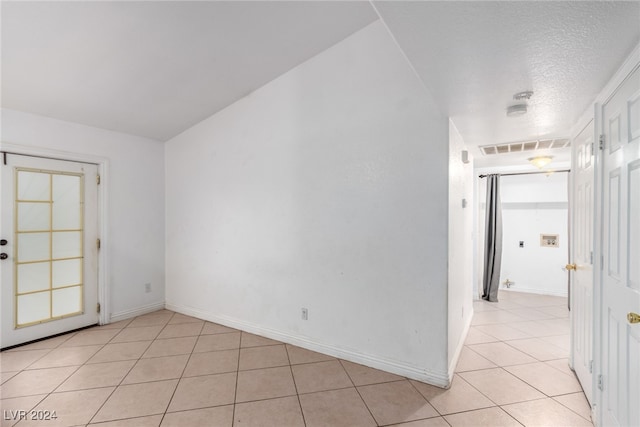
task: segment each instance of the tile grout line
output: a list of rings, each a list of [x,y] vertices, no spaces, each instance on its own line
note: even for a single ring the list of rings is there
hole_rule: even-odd
[[[36,405],[31,409],[35,408],[43,402],[54,394],[59,387],[63,384],[72,376],[79,371],[84,364],[107,344],[103,344],[101,348],[97,350],[82,364],[77,366],[75,370],[67,376],[56,386]],[[78,333],[75,333],[62,342],[57,347],[53,349],[45,355],[43,357],[47,356],[57,349],[61,348],[61,345],[73,338]],[[32,365],[37,362],[33,362],[33,363],[29,365],[24,369],[20,372],[28,371],[27,367]],[[55,368],[60,368],[76,366],[77,365],[71,365],[67,366],[61,366]],[[44,369],[51,369],[49,368],[41,368]],[[95,416],[95,414],[91,417]]]
[[[420,392],[412,381],[407,379],[407,380],[412,387],[420,396],[424,398],[425,401],[435,410],[439,417],[444,419],[444,414],[441,413],[429,400],[429,399]],[[436,417],[431,417],[431,418],[435,418]],[[425,419],[429,419],[429,418],[425,418]]]
[[[159,425],[161,425],[167,413],[173,399],[179,387],[184,374],[193,354],[193,352],[197,343],[197,339],[196,339],[190,353],[184,366],[181,372],[175,387],[172,393],[170,398],[168,400],[167,405],[161,417]],[[204,321],[200,327],[200,331],[197,338],[199,337],[206,323]],[[165,327],[163,328],[158,336],[161,334],[164,329],[168,326],[170,321],[175,316],[175,312]],[[172,357],[171,355],[167,357]]]
[[[305,417],[300,398],[300,396],[297,385],[294,373],[293,372],[293,368],[291,363],[291,359],[289,354],[289,350],[286,344],[285,345],[285,352],[287,355],[287,359],[289,363],[289,367],[292,377],[294,385],[294,387],[296,391],[296,396],[302,417],[303,421],[305,427],[307,426],[306,418]]]
[[[506,369],[503,369],[507,372],[516,378],[538,391],[548,398],[553,398],[554,396],[548,394],[531,384],[529,382],[515,374]],[[517,366],[524,366],[522,365],[510,365],[506,367]],[[565,374],[561,371],[557,371],[567,376],[570,376],[566,374]],[[574,379],[578,380],[577,379],[574,374]],[[537,362],[539,363],[543,363],[544,365],[544,362]],[[538,400],[536,399],[531,399],[534,400]]]
[[[376,424],[377,425],[379,426],[380,424],[369,407],[369,406],[364,398],[360,392],[359,388],[355,384],[349,373],[342,362],[342,360],[338,359],[340,364],[347,374],[358,395],[363,403],[367,409],[367,410]]]
[[[236,416],[236,407],[237,403],[238,387],[240,371],[240,363],[242,343],[242,331],[240,334],[237,351],[236,377],[233,400],[232,416],[231,421],[232,427],[235,422]]]
[[[161,425],[164,420],[165,415],[166,416],[174,396],[175,396],[179,386],[180,386],[180,381],[188,364],[191,359],[191,355],[193,354],[193,350],[196,346],[198,340],[197,338],[195,343],[194,343],[188,358],[187,359],[187,363],[185,363],[177,383],[171,394],[171,396],[167,402],[167,406],[164,410],[160,419],[160,423],[157,425]],[[169,319],[167,323],[160,331],[156,337],[149,346],[150,348],[156,340],[169,324],[173,318],[176,314],[174,313]],[[147,349],[142,355],[148,351],[150,351],[148,347]],[[204,327],[204,322],[201,326]],[[202,328],[199,329],[202,331]]]
[[[582,394],[586,401],[586,397],[584,395],[584,391],[579,392],[571,393],[570,393],[554,396],[550,398],[552,399],[563,406],[576,414],[582,418],[588,421],[593,423],[593,421],[590,416],[588,419],[573,409],[569,407],[563,403],[557,400],[556,397],[566,396],[576,394]]]
[[[150,341],[146,349],[140,355],[137,359],[128,359],[131,360],[137,360],[126,373],[122,378],[102,404],[93,415],[90,419],[87,425],[91,423],[97,415],[104,407],[111,398],[119,388],[119,387],[123,385],[122,383],[131,372],[135,368],[142,358],[142,357],[153,343],[155,341],[155,337],[154,339]],[[143,316],[138,316],[134,318],[123,327],[120,332],[124,331],[134,320]],[[121,333],[117,333],[103,348],[119,335]],[[142,341],[132,341],[135,342],[144,342]],[[115,421],[113,420],[104,420],[107,421]],[[163,327],[161,330],[165,328]],[[177,384],[176,387],[177,389]],[[129,418],[124,418],[127,419]]]

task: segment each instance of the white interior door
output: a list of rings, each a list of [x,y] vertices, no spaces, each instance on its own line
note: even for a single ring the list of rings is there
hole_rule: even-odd
[[[594,164],[593,148],[594,134],[594,126],[592,120],[576,137],[572,142],[572,223],[571,262],[575,265],[575,269],[571,271],[571,292],[572,364],[589,402],[592,403],[593,387],[592,377],[593,309],[593,260]]]
[[[636,68],[602,107],[602,124],[605,146],[602,156],[603,162],[603,232],[602,311],[602,387],[600,409],[603,425],[640,426],[640,323],[633,323],[627,319],[628,313],[640,313],[640,69]]]
[[[7,154],[7,165],[1,164],[1,187],[0,236],[3,240],[1,247],[0,274],[2,281],[0,289],[1,327],[1,347],[4,348],[97,323],[98,282],[97,277],[97,165]]]

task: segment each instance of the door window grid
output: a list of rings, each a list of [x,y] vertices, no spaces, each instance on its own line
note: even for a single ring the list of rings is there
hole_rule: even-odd
[[[84,313],[83,301],[84,217],[84,174],[20,168],[16,168],[15,191],[15,250],[16,258],[14,274],[15,316],[14,323],[16,328],[29,326]],[[40,256],[30,259],[26,251],[21,251],[20,244],[35,236],[41,240]],[[27,212],[40,204],[47,208],[36,208],[36,218]],[[26,271],[31,265],[32,271]]]

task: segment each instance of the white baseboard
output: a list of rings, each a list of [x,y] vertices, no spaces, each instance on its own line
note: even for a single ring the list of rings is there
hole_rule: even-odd
[[[355,350],[342,348],[337,346],[313,341],[306,338],[263,327],[259,325],[226,316],[221,316],[190,307],[178,305],[167,302],[166,309],[229,327],[269,338],[335,357],[423,382],[444,388],[448,387],[450,383],[448,373],[431,372],[425,369],[382,357],[361,353]]]
[[[469,331],[474,314],[473,307],[471,310],[471,314],[468,318],[463,331],[461,335],[453,357],[449,365],[448,372],[449,386],[451,385],[457,364],[467,336]]]
[[[120,321],[152,312],[160,310],[165,308],[165,302],[160,302],[136,308],[136,309],[127,310],[111,314],[110,318],[109,323]]]
[[[553,291],[541,289],[521,287],[519,286],[517,287],[513,286],[510,288],[500,287],[500,291],[514,292],[531,293],[535,294],[555,296],[566,297],[568,296],[567,291]]]

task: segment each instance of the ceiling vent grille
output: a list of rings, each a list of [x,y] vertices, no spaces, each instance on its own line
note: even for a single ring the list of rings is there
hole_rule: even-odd
[[[479,147],[484,155],[491,155],[509,153],[531,151],[542,149],[556,149],[570,147],[570,140],[565,138],[560,139],[553,139],[529,141],[501,144],[482,146]]]

